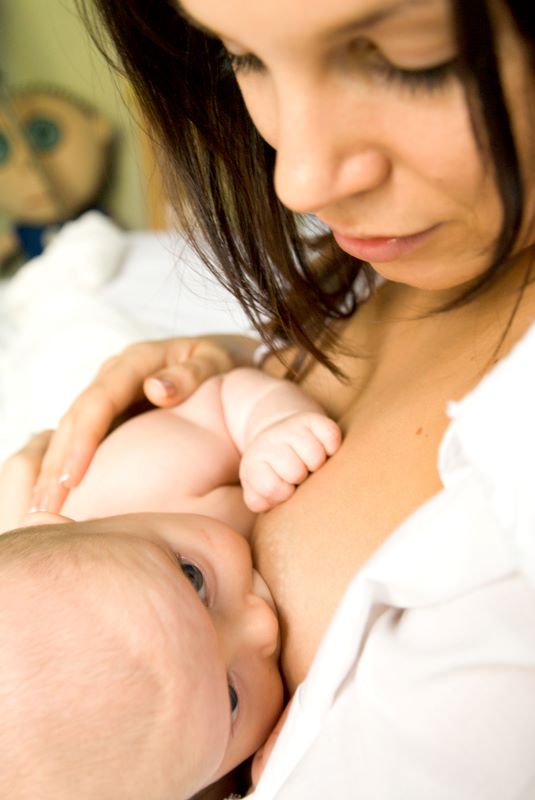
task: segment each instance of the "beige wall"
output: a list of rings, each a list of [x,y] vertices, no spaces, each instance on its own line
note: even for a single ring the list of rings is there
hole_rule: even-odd
[[[146,226],[146,212],[140,175],[138,133],[122,100],[114,77],[87,35],[77,13],[74,0],[0,0],[0,66],[9,86],[15,87],[37,82],[62,87],[75,93],[99,108],[118,132],[119,140],[115,181],[106,199],[106,204],[113,217],[129,228],[140,228]]]

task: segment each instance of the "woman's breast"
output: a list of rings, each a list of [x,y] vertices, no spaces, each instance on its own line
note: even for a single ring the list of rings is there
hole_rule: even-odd
[[[252,540],[256,565],[270,587],[280,613],[282,637],[282,667],[288,688],[292,693],[305,676],[324,632],[345,589],[356,572],[404,518],[441,487],[436,468],[436,451],[446,423],[443,414],[434,429],[415,424],[415,409],[403,420],[398,413],[392,417],[385,410],[361,421],[357,418],[349,421],[341,449],[315,474],[310,476],[289,501],[258,518]]]

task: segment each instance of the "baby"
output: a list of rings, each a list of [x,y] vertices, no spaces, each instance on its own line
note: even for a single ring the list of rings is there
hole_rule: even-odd
[[[278,668],[279,627],[269,590],[252,565],[247,537],[256,513],[282,501],[340,445],[340,430],[297,386],[245,368],[207,381],[188,401],[172,409],[150,411],[123,424],[104,441],[80,487],[72,491],[59,515],[29,514],[31,526],[0,536],[0,796],[21,800],[33,798],[120,800],[177,800],[190,797],[240,764],[265,741],[281,710],[283,690]],[[97,516],[103,519],[74,522]]]

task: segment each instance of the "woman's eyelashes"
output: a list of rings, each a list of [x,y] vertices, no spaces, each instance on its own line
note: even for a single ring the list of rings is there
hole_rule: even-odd
[[[201,601],[206,604],[208,599],[205,578],[200,568],[193,563],[179,556],[178,561],[183,573],[189,581],[198,595]]]
[[[363,39],[357,39],[346,48],[345,59],[350,67],[372,79],[376,78],[387,84],[398,85],[413,90],[433,91],[442,87],[453,77],[458,73],[458,59],[454,57],[440,63],[418,68],[406,68],[389,60],[375,44],[369,40]]]
[[[384,78],[387,82],[400,84],[412,90],[417,90],[421,89],[429,91],[442,88],[457,73],[457,62],[455,58],[449,61],[423,69],[415,70],[402,69],[394,66],[386,62],[376,68],[378,74],[382,74]]]
[[[224,76],[232,75],[242,75],[251,72],[261,73],[264,69],[264,66],[258,58],[252,54],[235,54],[228,51],[224,48],[222,55],[222,72]]]
[[[344,72],[357,72],[387,84],[396,85],[413,90],[433,91],[443,86],[456,76],[458,69],[458,59],[454,57],[440,63],[418,68],[405,68],[390,61],[375,44],[368,40],[358,39],[345,46],[342,51],[336,58]],[[233,74],[237,77],[243,77],[252,73],[260,74],[266,71],[266,67],[258,57],[251,53],[238,54],[229,52],[223,47],[222,58],[222,69],[223,75]]]

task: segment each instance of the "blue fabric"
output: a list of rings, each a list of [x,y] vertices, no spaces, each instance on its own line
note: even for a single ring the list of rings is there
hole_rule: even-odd
[[[65,222],[72,220],[66,220],[63,222],[54,223],[47,225],[31,225],[19,224],[15,225],[15,232],[19,239],[22,251],[27,260],[36,257],[42,253],[47,243],[47,234],[58,231]],[[106,212],[100,207],[97,206],[84,209],[72,219],[76,219],[87,211],[95,210],[105,214]]]
[[[41,254],[44,248],[44,239],[48,226],[16,225],[15,230],[20,242],[22,250],[28,260]]]

